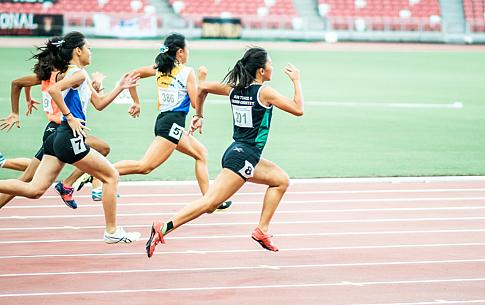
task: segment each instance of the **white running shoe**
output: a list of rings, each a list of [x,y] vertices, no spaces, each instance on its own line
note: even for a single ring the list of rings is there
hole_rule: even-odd
[[[86,173],[85,173],[80,177],[73,183],[72,187],[78,191],[80,191],[84,185],[88,183],[92,183],[94,177]]]
[[[102,187],[97,187],[99,188],[93,188],[91,194],[93,202],[94,201],[102,201]]]
[[[109,244],[120,243],[131,243],[138,240],[140,238],[141,234],[138,232],[125,232],[123,228],[120,226],[118,226],[116,232],[111,234],[105,231],[104,236],[104,242]]]

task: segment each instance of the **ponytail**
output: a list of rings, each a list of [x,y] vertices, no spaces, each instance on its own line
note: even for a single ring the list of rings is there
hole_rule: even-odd
[[[38,61],[34,64],[33,71],[37,76],[39,80],[46,80],[50,79],[51,73],[55,69],[54,63],[58,60],[59,56],[59,45],[62,41],[62,37],[53,37],[46,42],[45,46],[37,47],[36,48],[38,52],[31,57],[31,59],[35,59]]]
[[[45,46],[37,47],[38,53],[33,55],[32,58],[37,60],[37,62],[34,66],[33,71],[40,80],[49,80],[53,70],[57,70],[63,73],[67,70],[69,63],[72,58],[72,53],[75,48],[84,46],[85,42],[85,36],[79,32],[71,32],[63,37],[53,37],[46,42]]]
[[[160,48],[160,52],[157,56],[155,60],[155,67],[160,73],[165,74],[169,74],[176,65],[176,54],[179,49],[184,49],[186,46],[185,36],[177,33],[173,33],[166,38],[163,44]]]
[[[232,70],[227,73],[223,80],[223,82],[238,90],[246,88],[253,83],[256,78],[256,73],[258,69],[265,67],[267,59],[267,52],[264,48],[254,47],[247,50],[241,59],[238,60]]]
[[[62,73],[66,72],[73,55],[73,50],[77,48],[81,48],[85,45],[86,41],[85,40],[85,36],[81,33],[76,31],[72,31],[65,35],[58,45],[57,44],[59,51],[59,55],[54,62],[56,69]]]

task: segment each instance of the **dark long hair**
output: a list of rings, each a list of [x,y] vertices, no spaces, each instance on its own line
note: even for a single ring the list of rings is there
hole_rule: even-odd
[[[248,87],[256,78],[256,73],[259,68],[264,68],[267,61],[268,55],[267,51],[265,49],[258,47],[252,47],[246,51],[242,58],[237,61],[233,69],[229,71],[227,75],[226,75],[222,81],[234,88],[239,90]]]
[[[38,52],[34,54],[31,58],[38,61],[34,64],[33,71],[37,76],[39,80],[46,80],[50,79],[51,73],[56,67],[54,66],[55,58],[59,56],[59,50],[58,45],[61,40],[62,42],[62,37],[53,37],[46,42],[44,46],[36,47]]]
[[[160,49],[160,53],[157,56],[155,60],[155,69],[164,74],[169,74],[175,66],[176,56],[177,50],[185,48],[186,44],[185,36],[177,33],[172,33],[165,39],[164,43]]]
[[[86,41],[85,40],[85,36],[81,33],[76,31],[72,31],[65,35],[63,38],[64,41],[59,48],[59,55],[54,64],[57,69],[62,73],[66,71],[73,56],[73,50],[77,48],[81,48],[85,45]]]
[[[55,69],[63,73],[67,70],[69,63],[72,58],[72,53],[75,48],[84,46],[85,42],[85,37],[82,33],[73,31],[67,34],[63,37],[53,37],[46,42],[45,46],[37,47],[38,52],[31,57],[37,60],[37,62],[34,66],[33,71],[41,81],[50,79],[51,73]]]

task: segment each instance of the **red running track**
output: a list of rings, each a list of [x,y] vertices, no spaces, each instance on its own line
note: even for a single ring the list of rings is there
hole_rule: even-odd
[[[203,216],[166,237],[167,244],[159,246],[151,260],[146,257],[144,246],[151,222],[158,217],[167,219],[189,201],[201,197],[194,184],[121,185],[118,206],[118,222],[128,230],[139,230],[143,239],[131,245],[106,245],[101,241],[104,228],[101,204],[92,202],[87,189],[76,194],[80,208],[71,210],[64,206],[52,190],[39,200],[16,199],[0,212],[0,304],[91,304],[136,304],[141,305],[164,304],[202,304],[301,305],[400,304],[404,305],[439,304],[485,304],[485,179],[478,178],[414,179],[392,183],[388,180],[329,180],[295,181],[282,201],[270,229],[281,252],[274,253],[264,250],[249,237],[258,220],[264,191],[262,186],[248,184],[233,198],[234,204],[229,210]]]

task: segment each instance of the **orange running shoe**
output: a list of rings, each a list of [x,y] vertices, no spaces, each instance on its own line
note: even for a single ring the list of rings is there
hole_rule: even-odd
[[[149,258],[153,255],[156,246],[160,243],[165,243],[163,236],[162,229],[164,225],[164,223],[159,221],[154,221],[151,228],[151,233],[149,238],[146,244],[146,248],[147,254]]]
[[[252,238],[256,241],[264,248],[270,251],[279,251],[279,250],[272,242],[270,238],[274,236],[270,234],[265,234],[258,228],[256,228],[252,233]]]
[[[57,192],[61,197],[61,198],[65,204],[69,207],[73,209],[77,209],[77,204],[73,197],[74,188],[70,187],[64,186],[62,182],[61,181],[56,183],[54,187]]]

